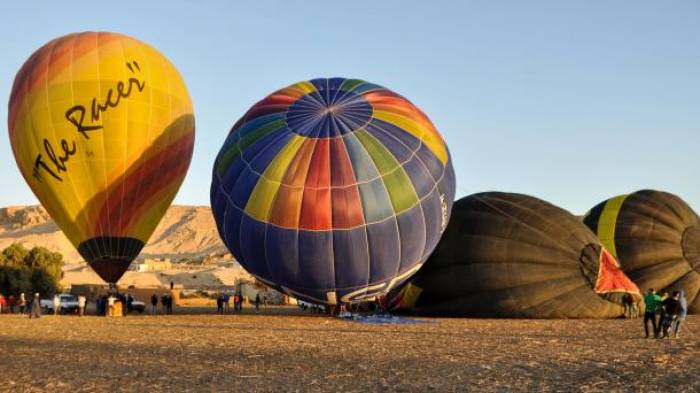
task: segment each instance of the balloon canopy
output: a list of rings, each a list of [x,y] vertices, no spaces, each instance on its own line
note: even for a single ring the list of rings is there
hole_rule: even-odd
[[[191,103],[184,82],[172,64],[153,48],[135,39],[116,33],[87,32],[67,35],[51,41],[31,55],[16,76],[9,103],[9,135],[16,161],[23,176],[41,203],[83,257],[106,282],[116,283],[147,241],[181,185],[190,163],[194,140],[194,118]]]
[[[423,315],[443,316],[559,318],[600,318],[621,316],[624,311],[622,304],[624,296],[639,302],[641,297],[637,288],[623,273],[615,260],[601,245],[595,235],[572,214],[547,202],[522,194],[488,192],[469,196],[455,202],[452,219],[439,245],[421,269],[402,287],[393,292],[390,301],[393,308]]]
[[[584,221],[598,236],[602,242],[618,259],[624,271],[643,291],[653,287],[656,291],[684,289],[686,294],[689,312],[700,313],[700,218],[680,197],[669,193],[651,190],[643,190],[633,193],[614,197],[598,204],[585,215]]]
[[[441,136],[424,113],[406,99],[383,87],[356,79],[330,78],[300,82],[275,92],[256,104],[234,125],[218,155],[213,170],[211,202],[220,235],[237,260],[253,275],[262,281],[296,297],[315,302],[331,304],[369,299],[386,292],[416,271],[435,247],[449,219],[455,187],[454,175],[448,150]]]

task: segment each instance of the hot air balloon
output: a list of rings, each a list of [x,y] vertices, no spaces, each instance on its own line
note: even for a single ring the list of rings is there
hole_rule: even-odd
[[[452,219],[439,245],[421,269],[402,287],[392,292],[389,302],[393,308],[421,315],[438,316],[555,318],[599,318],[620,316],[624,314],[623,298],[627,293],[636,301],[642,300],[637,287],[624,275],[616,261],[588,228],[569,212],[537,198],[515,193],[488,192],[471,195],[455,202]]]
[[[680,197],[669,193],[651,190],[641,190],[630,194],[621,195],[602,202],[589,211],[584,218],[584,223],[596,233],[602,242],[619,261],[626,274],[643,290],[650,288],[672,291],[678,289],[685,289],[689,313],[700,313],[700,218]]]
[[[83,257],[107,283],[116,283],[147,241],[178,190],[188,169],[194,142],[194,120],[192,106],[184,82],[172,64],[155,49],[135,39],[116,33],[86,32],[64,36],[51,41],[31,55],[16,76],[9,103],[9,136],[16,161],[23,176],[41,203]]]
[[[214,164],[211,197],[213,211],[221,238],[245,269],[260,280],[295,297],[318,303],[333,304],[371,299],[399,284],[419,268],[436,245],[449,218],[455,188],[454,175],[448,150],[441,136],[424,113],[406,99],[383,87],[357,79],[331,78],[300,82],[275,92],[256,104],[233,126]]]

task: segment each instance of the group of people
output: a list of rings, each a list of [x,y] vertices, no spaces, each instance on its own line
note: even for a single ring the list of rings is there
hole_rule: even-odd
[[[19,305],[19,301],[14,295],[10,295],[6,298],[0,293],[0,313],[15,313],[16,307],[20,306]],[[24,294],[21,294],[22,300],[22,312],[23,314],[23,309],[25,305]]]
[[[674,291],[670,294],[666,292],[659,294],[651,287],[644,297],[645,306],[644,325],[646,339],[650,337],[649,326],[650,320],[653,330],[653,338],[679,338],[681,328],[682,324],[686,317],[688,309],[687,302],[685,297],[684,290]]]
[[[168,294],[162,294],[160,297],[160,303],[162,307],[163,313],[167,315],[173,315],[173,297]],[[150,298],[151,308],[151,314],[155,316],[158,312],[158,306],[159,300],[158,295],[154,293]],[[172,288],[172,282],[171,285]]]
[[[231,296],[225,292],[218,295],[216,299],[217,309],[217,314],[224,314],[228,312],[230,307]],[[233,312],[241,312],[243,307],[243,303],[244,299],[240,291],[233,294]],[[256,297],[256,309],[258,309],[261,301],[258,294]]]
[[[41,316],[41,306],[39,293],[35,293],[33,299],[29,300],[28,301],[24,293],[20,293],[19,296],[10,295],[6,297],[0,293],[0,313],[6,313],[13,314],[18,311],[21,315],[28,314],[29,318],[37,318]]]

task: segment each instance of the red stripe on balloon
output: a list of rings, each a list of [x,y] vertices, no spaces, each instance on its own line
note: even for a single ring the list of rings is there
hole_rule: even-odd
[[[302,203],[300,222],[299,223],[300,229],[315,230],[328,230],[332,229],[331,195],[330,188],[330,168],[329,145],[328,139],[317,139],[315,148],[312,156],[307,175]]]
[[[330,140],[331,173],[332,195],[332,224],[334,229],[344,229],[362,225],[364,222],[363,211],[357,183],[352,167],[349,156],[342,138],[335,138]]]
[[[104,205],[100,208],[95,233],[97,235],[122,236],[128,235],[129,224],[143,211],[147,209],[152,203],[143,203],[150,200],[152,196],[158,195],[161,190],[173,182],[183,179],[189,166],[194,142],[194,132],[190,132],[166,147],[160,152],[131,170],[117,181],[111,185],[108,198]],[[120,224],[120,217],[128,219],[122,219]]]

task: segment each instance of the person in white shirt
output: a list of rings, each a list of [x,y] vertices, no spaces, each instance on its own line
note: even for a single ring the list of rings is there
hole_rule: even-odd
[[[79,315],[79,316],[83,316],[85,311],[86,299],[87,298],[83,295],[79,295],[78,297]]]

